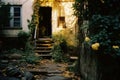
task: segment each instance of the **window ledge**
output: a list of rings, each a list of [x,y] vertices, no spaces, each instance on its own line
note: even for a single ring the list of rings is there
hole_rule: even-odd
[[[0,29],[5,30],[21,30],[23,28],[21,27],[3,27],[5,28],[0,28]]]

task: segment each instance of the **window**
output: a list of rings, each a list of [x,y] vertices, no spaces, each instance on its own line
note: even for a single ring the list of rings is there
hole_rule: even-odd
[[[13,6],[9,5],[2,5],[4,6],[0,7],[0,28],[21,28],[21,6],[17,6],[19,5],[15,6],[11,5]]]
[[[10,19],[11,17],[10,22],[10,27],[21,27],[21,6],[11,6],[10,9]]]
[[[60,16],[59,18],[58,16],[58,27],[65,28],[66,28],[65,19],[65,17],[64,16]]]

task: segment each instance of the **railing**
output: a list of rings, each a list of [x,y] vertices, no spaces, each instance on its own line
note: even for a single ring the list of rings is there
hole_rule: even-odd
[[[34,36],[34,44],[36,47],[36,43],[37,35],[37,27],[35,27]]]
[[[37,27],[35,27],[34,36],[35,41],[37,37]]]

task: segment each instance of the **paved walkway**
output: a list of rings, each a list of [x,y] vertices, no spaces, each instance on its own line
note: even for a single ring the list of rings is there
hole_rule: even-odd
[[[81,80],[79,79],[75,79],[74,73],[68,71],[67,68],[68,67],[67,63],[57,63],[52,60],[46,59],[40,60],[36,63],[38,64],[29,64],[25,62],[20,62],[19,59],[17,58],[18,60],[16,60],[16,56],[15,54],[15,59],[11,60],[12,61],[6,60],[2,60],[0,61],[0,80],[18,80],[23,77],[15,78],[14,75],[11,77],[9,77],[9,75],[11,75],[10,73],[7,78],[7,76],[4,76],[2,77],[2,74],[1,73],[4,71],[1,71],[5,69],[4,68],[10,65],[13,65],[13,68],[17,66],[17,69],[16,68],[12,70],[16,72],[16,71],[20,72],[17,70],[19,69],[25,72],[29,72],[31,73],[27,73],[25,76],[29,78],[29,77],[32,78],[32,77],[28,75],[33,75],[35,78],[35,80]],[[5,78],[3,79],[2,79],[3,77]],[[25,78],[24,80],[26,80]],[[31,78],[30,80],[32,80]]]
[[[42,60],[41,62],[40,60],[40,65],[38,69],[37,68],[29,70],[31,73],[35,74],[35,76],[36,80],[72,80],[72,78],[74,75],[74,74],[67,71],[67,64],[63,63],[56,63],[50,60]]]

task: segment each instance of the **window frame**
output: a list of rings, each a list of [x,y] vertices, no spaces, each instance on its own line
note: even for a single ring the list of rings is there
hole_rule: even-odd
[[[22,28],[22,19],[21,21],[22,17],[21,13],[22,9],[21,11],[22,7],[21,5],[11,5],[10,8],[10,16],[11,18],[9,24],[9,28]],[[14,13],[15,15],[15,8],[19,8],[20,9],[19,14],[19,16],[15,16]],[[15,17],[16,19],[19,18],[19,26],[15,26]]]

